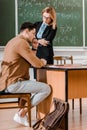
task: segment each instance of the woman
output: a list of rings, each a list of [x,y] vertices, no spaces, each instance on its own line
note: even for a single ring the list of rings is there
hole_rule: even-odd
[[[56,34],[57,29],[56,20],[56,13],[54,8],[52,7],[46,7],[46,8],[42,10],[42,14],[43,20],[35,23],[36,31],[36,37],[38,41],[37,40],[38,44],[38,45],[36,53],[37,57],[46,59],[47,60],[47,64],[53,64],[53,54],[54,56],[53,49],[53,40]]]

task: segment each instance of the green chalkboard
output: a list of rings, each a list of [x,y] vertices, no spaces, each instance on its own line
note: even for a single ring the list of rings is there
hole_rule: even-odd
[[[52,6],[56,9],[57,15],[57,23],[58,29],[57,34],[54,40],[54,46],[83,46],[83,36],[82,32],[83,28],[82,17],[82,0],[45,0],[18,0],[18,28],[20,28],[20,26],[23,22],[28,21],[34,22],[42,19],[41,17],[41,13],[42,9],[46,7],[47,6]]]
[[[8,40],[15,36],[15,0],[0,0],[0,46],[5,46]]]

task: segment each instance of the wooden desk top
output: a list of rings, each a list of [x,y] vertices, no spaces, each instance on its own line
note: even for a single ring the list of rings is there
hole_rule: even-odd
[[[53,70],[65,70],[63,71],[72,70],[87,70],[87,65],[77,64],[67,64],[63,65],[47,65],[44,67],[42,68],[45,69],[50,70],[48,69]]]

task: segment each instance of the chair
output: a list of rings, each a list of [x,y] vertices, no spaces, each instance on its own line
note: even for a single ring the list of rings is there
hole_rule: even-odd
[[[0,92],[0,99],[8,99],[6,98],[13,99],[11,98],[16,99],[15,101],[1,102],[0,103],[0,109],[4,109],[15,108],[25,108],[25,106],[28,110],[29,124],[30,128],[31,126],[31,105],[30,100],[31,94],[29,93],[13,93],[15,94],[11,93],[6,93],[4,91]],[[24,106],[25,103],[22,103],[22,100],[26,101],[26,106],[25,104]],[[6,104],[8,105],[5,105]]]
[[[54,56],[54,60],[58,61],[57,62],[57,64],[67,64],[68,61],[69,64],[73,64],[73,56]],[[80,97],[79,101],[80,107],[80,114],[82,114],[82,101]],[[72,108],[74,111],[74,99],[72,99]],[[70,61],[70,62],[69,63],[69,61]]]
[[[58,65],[60,61],[60,64],[66,64],[68,60],[70,60],[70,64],[73,64],[73,57],[71,56],[54,56],[54,60],[58,61],[57,62]]]

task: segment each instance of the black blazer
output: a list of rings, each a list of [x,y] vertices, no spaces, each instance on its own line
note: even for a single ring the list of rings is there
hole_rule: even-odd
[[[43,34],[42,37],[43,38],[48,41],[49,41],[49,44],[46,46],[44,46],[40,44],[39,45],[37,49],[37,53],[36,54],[39,58],[43,58],[46,59],[48,64],[52,64],[53,62],[53,54],[54,56],[53,49],[53,40],[55,36],[57,31],[57,26],[54,30],[52,27],[52,24],[51,26],[47,26],[46,29],[45,29]],[[43,22],[37,22],[35,23],[36,29],[36,37],[38,40],[37,35],[37,34],[42,23]]]

